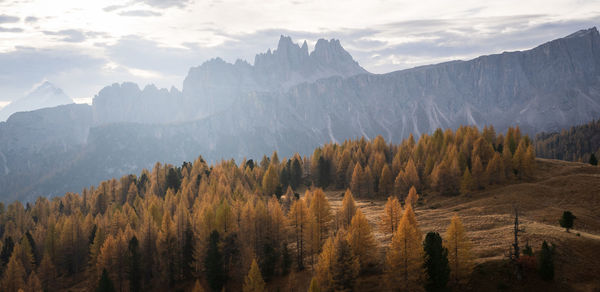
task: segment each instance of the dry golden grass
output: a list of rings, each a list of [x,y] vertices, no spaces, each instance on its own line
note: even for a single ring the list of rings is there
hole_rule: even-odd
[[[530,291],[542,288],[547,291],[575,290],[580,291],[597,291],[600,287],[600,168],[578,163],[544,159],[537,159],[537,171],[534,179],[527,182],[514,182],[501,186],[492,186],[485,190],[468,195],[449,197],[432,194],[424,194],[422,203],[415,210],[421,232],[436,231],[443,235],[453,213],[458,213],[462,220],[474,245],[474,251],[481,274],[475,274],[482,278],[491,273],[493,280],[486,282],[475,278],[466,290],[484,291],[504,289]],[[503,263],[512,242],[513,234],[513,205],[519,209],[521,225],[520,241],[523,248],[527,241],[537,251],[543,240],[556,244],[556,278],[554,284],[541,283],[534,275],[521,283],[512,283],[509,275],[498,274],[506,268]],[[383,259],[385,250],[392,235],[380,233],[377,223],[382,212],[385,201],[357,199],[357,203],[371,223],[376,237],[380,244],[380,255]],[[569,234],[557,224],[564,210],[571,210],[577,217],[574,228]],[[361,290],[376,291],[382,289],[380,275],[361,278]],[[334,210],[340,208],[343,191],[328,191],[327,195]]]

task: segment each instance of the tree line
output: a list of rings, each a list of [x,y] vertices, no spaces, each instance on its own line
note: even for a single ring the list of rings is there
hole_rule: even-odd
[[[600,154],[600,120],[596,120],[582,125],[574,126],[567,130],[563,130],[559,132],[543,133],[536,135],[535,140],[535,151],[539,157],[589,163],[597,165]]]
[[[419,193],[427,192],[448,195],[467,193],[498,183],[531,178],[535,166],[533,146],[529,138],[521,135],[518,128],[510,128],[506,134],[497,135],[491,126],[480,131],[473,127],[460,127],[456,132],[437,130],[431,135],[423,134],[417,142],[412,136],[397,145],[387,144],[383,138],[348,140],[341,144],[328,144],[316,149],[312,155],[303,157],[298,154],[280,161],[276,152],[257,163],[246,159],[238,164],[232,160],[209,165],[201,158],[178,167],[157,163],[152,170],[143,170],[139,176],[129,175],[101,182],[98,186],[51,199],[40,197],[33,203],[15,202],[7,206],[0,204],[0,274],[3,291],[55,291],[84,281],[90,290],[101,289],[124,291],[179,289],[181,284],[200,279],[195,287],[215,290],[259,286],[277,277],[310,267],[315,270],[315,284],[324,289],[351,285],[354,274],[335,274],[336,267],[350,267],[347,271],[367,271],[378,263],[370,263],[373,241],[370,226],[361,210],[354,205],[353,197],[388,199],[380,228],[393,237],[384,263],[390,285],[400,286],[424,281],[422,268],[413,268],[423,263],[422,235],[412,210],[419,202]],[[328,189],[347,189],[342,209],[334,214],[324,193]],[[448,247],[448,259],[451,273],[458,273],[462,265],[453,267],[452,250]],[[409,255],[415,257],[403,265],[397,262]],[[465,236],[458,231],[452,236]],[[258,268],[261,279],[256,278]],[[297,192],[306,189],[302,196]]]

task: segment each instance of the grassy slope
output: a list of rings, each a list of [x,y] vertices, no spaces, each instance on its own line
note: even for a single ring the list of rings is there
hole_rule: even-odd
[[[475,271],[473,279],[465,290],[483,291],[508,290],[537,291],[541,289],[548,291],[562,291],[566,290],[593,291],[600,288],[600,214],[600,168],[578,163],[544,159],[537,159],[538,170],[533,181],[503,186],[495,186],[472,194],[453,197],[446,197],[432,194],[423,196],[423,204],[416,208],[417,220],[423,233],[430,231],[444,233],[452,215],[456,212],[460,215],[474,244],[474,251],[479,265]],[[514,281],[510,270],[505,261],[512,239],[513,217],[513,203],[519,208],[522,232],[519,238],[523,247],[527,241],[537,251],[544,239],[557,245],[556,273],[557,277],[554,283],[547,283],[540,281],[535,273],[530,273],[525,281],[518,283]],[[390,241],[391,235],[380,233],[376,225],[383,208],[384,201],[357,200],[358,204],[366,214],[380,243],[380,254],[383,258],[383,252]],[[383,289],[381,276],[374,275],[361,278],[360,291],[378,291]],[[578,218],[575,222],[575,229],[568,233],[558,226],[558,220],[564,210],[571,210]],[[341,204],[342,191],[327,191],[333,209],[337,209]]]

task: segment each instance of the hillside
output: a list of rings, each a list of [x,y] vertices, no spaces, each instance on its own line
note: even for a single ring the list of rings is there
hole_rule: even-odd
[[[546,291],[595,291],[600,288],[600,282],[597,276],[600,272],[600,266],[597,260],[600,256],[600,173],[600,168],[584,164],[545,159],[536,159],[537,169],[533,181],[494,187],[488,190],[452,197],[433,195],[425,195],[423,200],[415,210],[421,230],[444,233],[451,218],[456,212],[460,215],[473,242],[478,265],[466,291],[538,291],[542,289]],[[515,281],[511,270],[506,271],[506,256],[513,239],[513,226],[514,220],[513,205],[519,208],[522,233],[519,238],[523,247],[527,242],[537,251],[544,240],[556,244],[558,252],[556,274],[560,275],[553,284],[542,281],[534,273],[521,283]],[[376,228],[386,201],[357,199],[358,206],[363,209],[373,227],[382,253],[390,241],[390,235],[383,234]],[[564,210],[570,210],[577,216],[576,227],[568,234],[558,224],[558,220]],[[366,277],[360,291],[380,291],[385,288],[378,277]],[[340,208],[343,191],[329,191],[327,194],[334,209]],[[586,269],[573,269],[584,265]]]
[[[206,289],[239,291],[250,266],[257,260],[261,277],[274,289],[286,290],[289,285],[306,289],[312,277],[318,277],[319,285],[328,286],[322,271],[360,273],[359,281],[350,284],[362,291],[386,291],[388,280],[398,276],[387,273],[393,238],[405,230],[419,230],[410,241],[419,251],[424,233],[435,230],[444,236],[450,217],[456,213],[466,228],[466,242],[472,242],[472,258],[465,256],[463,261],[477,263],[477,268],[459,276],[465,284],[450,283],[453,289],[477,291],[499,289],[527,290],[530,285],[541,285],[551,291],[575,289],[586,291],[598,286],[595,277],[599,268],[595,261],[600,230],[599,210],[600,168],[586,165],[534,158],[532,141],[515,127],[497,135],[490,126],[480,132],[475,127],[461,127],[456,132],[440,129],[415,141],[411,136],[400,144],[387,144],[381,136],[370,142],[363,139],[346,141],[342,144],[326,144],[307,157],[280,158],[276,152],[260,161],[244,160],[238,164],[232,160],[210,165],[201,157],[178,167],[157,163],[152,170],[102,182],[78,194],[70,193],[51,199],[39,197],[34,204],[17,202],[5,206],[0,204],[0,284],[11,292],[23,288],[80,291],[90,290],[107,281],[122,290],[133,285],[156,291],[188,289],[196,282]],[[527,282],[518,283],[510,274],[510,265],[504,257],[511,245],[512,205],[519,207],[522,223],[521,244],[528,242],[537,251],[542,240],[556,244],[554,282],[542,282],[533,269],[526,271]],[[384,199],[405,201],[400,222],[397,229],[376,223],[383,214]],[[349,267],[337,270],[327,264],[325,249],[334,255],[348,242],[360,269]],[[558,216],[568,208],[578,217],[573,232],[567,233],[557,226]],[[357,210],[338,213],[343,191],[356,198]],[[365,240],[350,241],[350,234],[364,236]],[[572,263],[585,265],[587,269],[569,269]],[[417,278],[412,284],[422,287],[423,282]],[[422,266],[422,257],[417,257],[417,267]],[[363,221],[358,210],[367,216]]]
[[[535,138],[536,152],[539,157],[582,162],[588,162],[593,152],[596,157],[600,157],[600,120],[595,120],[588,123],[574,126],[559,132],[539,133]]]
[[[132,83],[113,84],[102,89],[95,97],[91,106],[67,107],[77,113],[67,116],[44,114],[57,120],[47,120],[48,126],[32,134],[30,124],[19,122],[29,120],[37,127],[38,112],[20,113],[20,117],[0,124],[0,178],[0,200],[7,202],[15,199],[32,200],[39,195],[52,196],[79,190],[101,181],[150,168],[156,160],[176,164],[193,160],[200,152],[209,163],[232,158],[239,162],[246,157],[260,157],[275,150],[288,157],[297,152],[305,156],[322,144],[360,137],[372,139],[379,135],[396,144],[410,135],[432,134],[436,128],[458,129],[459,125],[494,125],[498,131],[506,131],[510,125],[518,124],[523,132],[530,135],[543,131],[555,131],[600,117],[600,35],[595,27],[539,45],[529,50],[482,56],[472,60],[448,62],[382,74],[370,74],[359,66],[337,40],[320,40],[310,54],[307,45],[295,44],[289,37],[281,37],[276,50],[257,55],[253,64],[241,61],[231,64],[219,59],[210,60],[190,70],[182,89],[160,89],[150,85],[142,88]],[[52,135],[53,131],[69,133],[76,126],[78,134],[69,139]],[[47,174],[41,179],[25,169]],[[19,159],[2,159],[16,152]],[[59,107],[49,111],[64,112],[66,107]],[[142,150],[132,155],[131,149]]]

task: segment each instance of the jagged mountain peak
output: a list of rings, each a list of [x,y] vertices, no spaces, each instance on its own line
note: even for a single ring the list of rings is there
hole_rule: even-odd
[[[63,90],[57,87],[49,81],[45,81],[22,97],[15,100],[0,110],[0,121],[6,120],[12,113],[23,111],[29,111],[47,107],[53,107],[55,106],[73,103],[72,99],[67,96],[63,91]]]
[[[594,26],[595,27],[580,30],[565,37],[565,39],[567,38],[571,38],[588,37],[592,35],[599,35],[599,33],[596,27]]]

